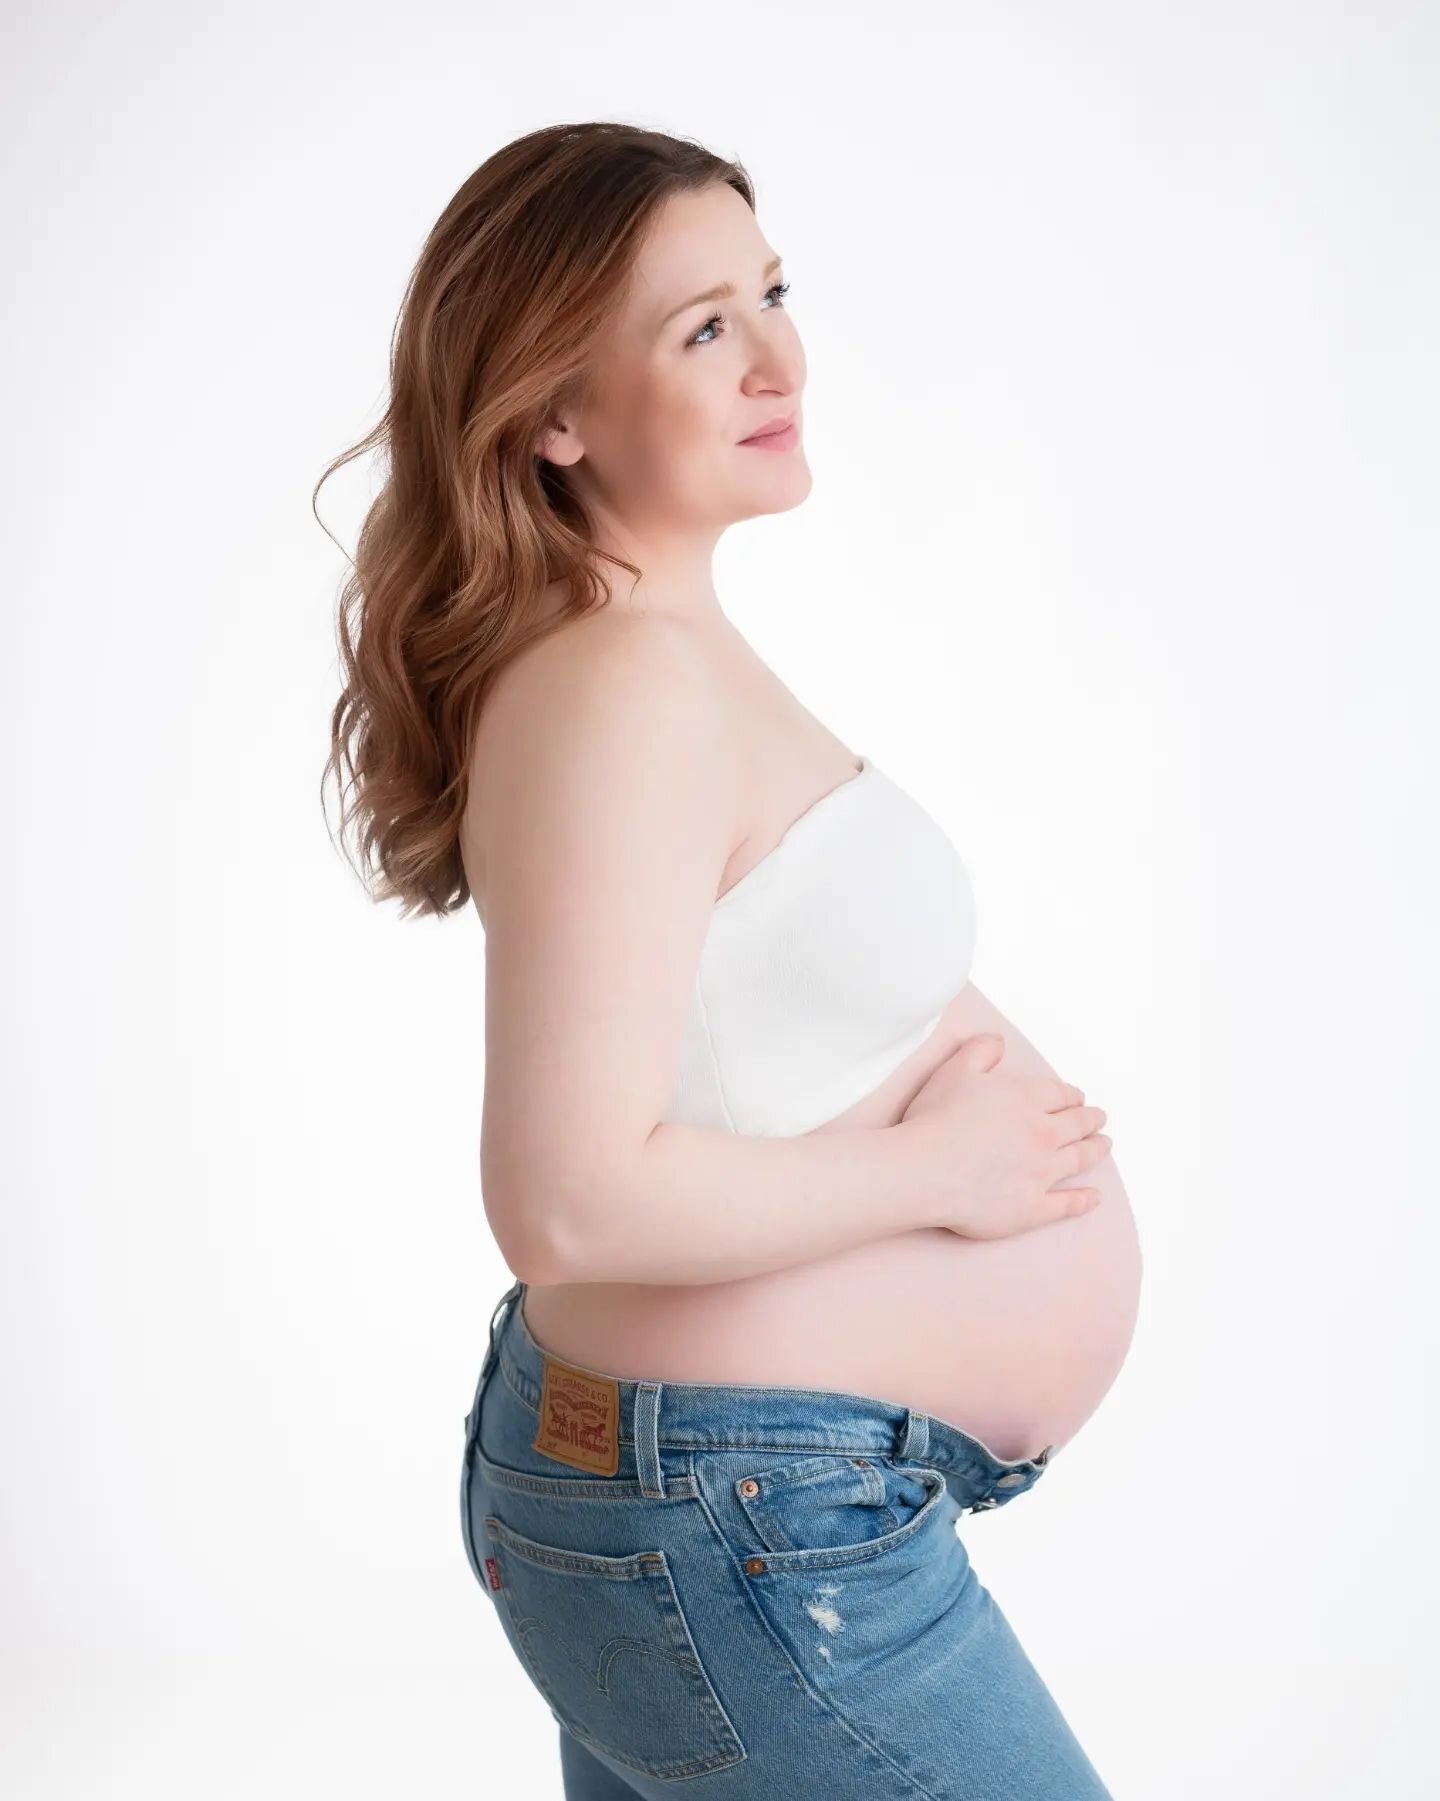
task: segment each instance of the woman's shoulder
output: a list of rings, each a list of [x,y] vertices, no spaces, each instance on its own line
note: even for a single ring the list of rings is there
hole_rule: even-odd
[[[606,608],[565,623],[515,657],[492,683],[475,729],[461,832],[462,856],[482,919],[486,856],[497,801],[547,794],[554,786],[545,771],[593,769],[598,782],[617,769],[665,769],[667,781],[691,794],[696,806],[720,809],[729,832],[736,805],[732,725],[721,684],[694,633],[674,617]],[[573,789],[579,776],[566,775],[566,786]]]
[[[483,760],[491,747],[541,731],[583,730],[587,721],[606,726],[635,718],[638,729],[646,719],[674,719],[719,693],[714,664],[699,635],[683,620],[664,613],[635,611],[607,605],[558,624],[511,659],[493,678],[477,726],[476,755]]]

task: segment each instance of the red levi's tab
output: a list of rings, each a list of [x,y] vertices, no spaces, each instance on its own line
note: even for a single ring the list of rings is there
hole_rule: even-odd
[[[618,1470],[619,1410],[618,1379],[570,1365],[543,1352],[543,1379],[538,1430],[531,1448],[551,1458],[587,1473],[610,1476]]]
[[[502,1582],[497,1561],[494,1557],[485,1557],[484,1562],[491,1590],[499,1590],[502,1586]]]

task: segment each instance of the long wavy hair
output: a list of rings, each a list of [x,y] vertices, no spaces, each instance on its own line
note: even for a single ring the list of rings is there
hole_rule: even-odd
[[[458,845],[475,727],[491,680],[524,647],[612,598],[601,559],[641,576],[634,564],[598,551],[587,511],[562,470],[534,449],[557,410],[587,394],[595,343],[625,296],[637,252],[658,209],[672,195],[723,181],[756,206],[745,168],[687,140],[618,122],[550,125],[509,142],[466,178],[432,228],[409,278],[391,341],[388,405],[378,426],[328,465],[315,488],[366,450],[382,450],[385,478],[361,525],[350,572],[339,593],[337,632],[343,688],[331,715],[331,744],[320,787],[333,775],[340,793],[340,838],[354,840],[362,880],[375,900],[400,899],[402,917],[453,912],[471,896]],[[546,620],[541,599],[558,580],[564,604]]]

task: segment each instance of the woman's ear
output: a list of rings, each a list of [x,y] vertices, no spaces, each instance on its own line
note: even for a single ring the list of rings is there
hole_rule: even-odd
[[[563,467],[577,462],[583,454],[583,448],[572,428],[559,420],[552,422],[540,432],[535,444],[534,454]]]

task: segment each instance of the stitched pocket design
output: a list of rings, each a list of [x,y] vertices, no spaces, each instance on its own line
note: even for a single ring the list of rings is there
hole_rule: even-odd
[[[512,1644],[560,1724],[586,1744],[633,1769],[656,1777],[679,1778],[740,1762],[746,1752],[697,1655],[664,1552],[657,1550],[612,1557],[550,1545],[519,1535],[492,1514],[483,1519],[498,1569],[501,1616]]]
[[[890,1458],[824,1453],[766,1468],[750,1469],[734,1479],[734,1491],[763,1547],[780,1557],[830,1553],[862,1559],[878,1555],[906,1540],[946,1492],[943,1475],[922,1466],[908,1468]]]

